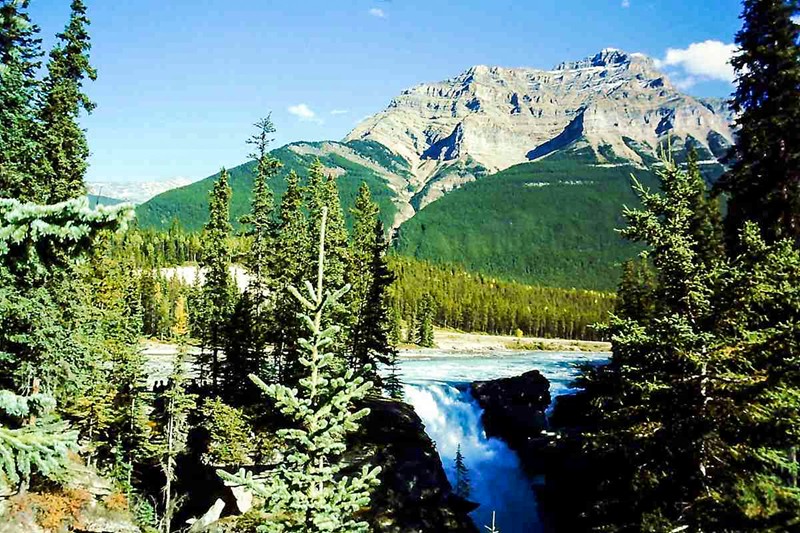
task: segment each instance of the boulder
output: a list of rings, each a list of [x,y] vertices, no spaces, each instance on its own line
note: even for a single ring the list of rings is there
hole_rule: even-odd
[[[513,449],[519,452],[533,439],[538,438],[547,427],[546,410],[550,403],[549,382],[538,370],[532,370],[519,376],[488,381],[472,382],[470,389],[472,395],[483,410],[482,419],[487,436],[500,437]]]

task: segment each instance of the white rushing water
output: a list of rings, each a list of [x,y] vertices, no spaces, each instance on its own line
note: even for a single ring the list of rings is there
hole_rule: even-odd
[[[435,443],[450,482],[455,483],[454,460],[459,443],[469,472],[472,492],[470,498],[481,506],[471,515],[477,526],[483,531],[483,525],[491,523],[492,511],[497,512],[497,527],[504,533],[538,533],[544,531],[537,512],[537,503],[531,484],[522,471],[518,457],[502,440],[486,437],[481,420],[482,411],[470,394],[468,386],[473,381],[494,379],[519,375],[530,370],[537,369],[551,381],[551,393],[553,397],[569,392],[569,384],[576,375],[575,363],[604,361],[609,354],[589,353],[526,352],[502,355],[457,356],[437,355],[423,357],[403,358],[400,365],[400,375],[405,387],[405,399],[413,406],[425,425],[426,431]]]

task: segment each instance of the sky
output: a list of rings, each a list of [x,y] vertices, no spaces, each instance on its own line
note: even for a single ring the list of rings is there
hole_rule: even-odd
[[[732,90],[732,70],[726,62],[734,50],[732,43],[739,26],[739,0],[293,0],[87,0],[93,47],[90,59],[99,72],[98,81],[88,84],[86,90],[99,107],[83,120],[92,153],[88,181],[153,181],[182,177],[198,179],[246,161],[249,150],[244,141],[254,132],[251,124],[271,111],[277,130],[274,147],[296,140],[341,140],[361,119],[383,110],[395,95],[419,83],[446,80],[476,64],[549,69],[561,62],[591,56],[607,46],[646,54],[658,60],[671,79],[691,95],[726,97]],[[32,0],[30,12],[49,48],[69,16],[69,0]]]

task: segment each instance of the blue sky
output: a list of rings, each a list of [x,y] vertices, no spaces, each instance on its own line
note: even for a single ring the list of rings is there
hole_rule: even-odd
[[[664,68],[693,95],[726,96],[732,91],[724,58],[740,25],[738,0],[516,0],[233,0],[87,0],[93,40],[92,61],[99,71],[99,79],[87,89],[99,107],[84,121],[92,151],[89,181],[158,180],[180,176],[199,178],[245,161],[252,122],[271,111],[278,130],[275,146],[297,140],[340,139],[362,118],[382,110],[394,95],[417,83],[447,79],[476,64],[549,68],[562,61],[580,59],[608,46],[646,54],[665,62]],[[32,0],[31,15],[42,28],[46,46],[67,21],[69,0]]]

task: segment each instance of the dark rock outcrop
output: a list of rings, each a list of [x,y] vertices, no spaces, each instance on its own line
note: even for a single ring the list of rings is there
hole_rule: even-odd
[[[477,506],[455,495],[445,473],[434,444],[425,432],[423,423],[412,407],[406,403],[382,398],[372,398],[366,403],[371,411],[364,423],[364,432],[354,449],[360,449],[372,454],[371,463],[381,466],[381,484],[374,494],[368,518],[376,533],[425,532],[477,532],[476,528],[468,515]]]
[[[522,451],[532,439],[537,437],[548,427],[545,412],[550,403],[549,382],[537,369],[515,377],[472,383],[471,388],[472,395],[484,411],[482,418],[487,435],[501,438],[513,449],[518,452]]]

